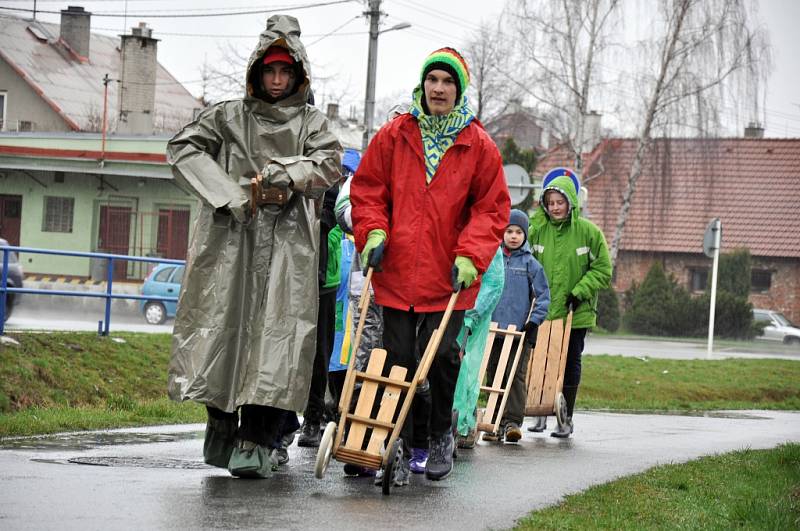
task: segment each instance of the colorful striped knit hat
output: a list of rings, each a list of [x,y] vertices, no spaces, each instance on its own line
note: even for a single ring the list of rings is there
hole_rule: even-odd
[[[421,85],[424,85],[425,78],[430,71],[435,70],[442,70],[448,72],[457,82],[456,106],[460,102],[461,96],[467,89],[470,80],[470,76],[466,61],[458,51],[453,48],[445,47],[432,52],[426,59],[423,64],[421,78]]]

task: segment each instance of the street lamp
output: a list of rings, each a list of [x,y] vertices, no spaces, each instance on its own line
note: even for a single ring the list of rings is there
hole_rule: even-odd
[[[375,98],[375,83],[377,63],[377,55],[378,35],[386,32],[405,29],[411,27],[411,24],[407,22],[400,23],[383,30],[378,29],[380,14],[380,4],[381,0],[370,0],[369,5],[370,11],[367,13],[370,17],[370,36],[368,58],[368,64],[367,81],[364,111],[364,130],[362,142],[362,151],[366,150],[373,127]]]

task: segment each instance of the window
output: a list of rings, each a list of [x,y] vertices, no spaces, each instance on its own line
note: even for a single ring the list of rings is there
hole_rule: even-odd
[[[751,272],[751,292],[768,292],[771,287],[771,278],[772,272],[768,270],[759,270],[753,269]]]
[[[172,284],[173,283],[181,284],[183,276],[185,268],[184,266],[179,266],[171,280]]]
[[[708,269],[704,268],[703,269],[697,268],[690,268],[689,273],[689,287],[691,292],[705,291],[708,285]]]
[[[45,196],[44,216],[42,230],[44,232],[61,232],[68,233],[72,232],[73,224],[74,198],[66,197],[57,197]]]
[[[173,272],[175,268],[169,267],[161,270],[154,276],[153,281],[160,282],[167,282],[170,276]]]

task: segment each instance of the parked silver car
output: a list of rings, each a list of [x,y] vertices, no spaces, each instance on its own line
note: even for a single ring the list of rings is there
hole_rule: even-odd
[[[23,288],[23,271],[16,254],[12,251],[9,255],[9,269],[7,275],[7,279],[8,287],[19,288]],[[16,294],[8,293],[6,297],[5,320],[9,318],[17,298]],[[2,261],[3,253],[0,251],[0,276],[3,272]],[[4,239],[0,238],[0,246],[8,246],[8,242]]]
[[[779,341],[787,344],[800,345],[800,329],[779,312],[763,309],[753,309],[754,320],[758,323],[764,323],[763,335],[759,336],[760,339]]]

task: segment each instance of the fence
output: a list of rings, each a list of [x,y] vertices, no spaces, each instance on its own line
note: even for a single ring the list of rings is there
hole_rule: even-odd
[[[113,287],[114,265],[116,260],[123,261],[154,263],[163,263],[181,265],[185,264],[184,260],[169,259],[101,253],[77,252],[31,248],[14,246],[0,246],[2,253],[2,278],[0,284],[0,335],[4,335],[7,294],[12,293],[75,297],[82,297],[105,298],[105,319],[98,322],[98,334],[105,336],[109,335],[111,315],[111,303],[113,299],[177,301],[177,297],[156,296],[113,293]],[[31,289],[8,286],[8,278],[10,253],[29,253],[62,256],[82,257],[107,260],[106,275],[106,293],[71,291]]]

